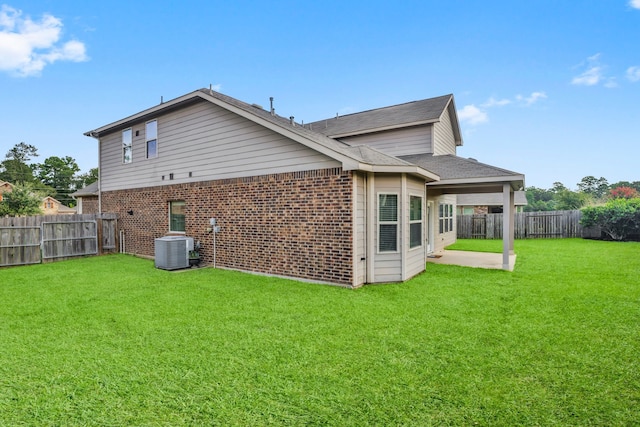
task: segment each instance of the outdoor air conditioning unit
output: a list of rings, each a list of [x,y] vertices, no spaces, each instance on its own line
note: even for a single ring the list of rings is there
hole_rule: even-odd
[[[180,236],[166,236],[155,239],[155,267],[160,269],[171,270],[180,269],[189,267],[189,251],[194,250],[194,241],[192,237]]]

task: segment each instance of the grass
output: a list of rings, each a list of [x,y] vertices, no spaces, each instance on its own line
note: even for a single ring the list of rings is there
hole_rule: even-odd
[[[517,265],[514,273],[429,264],[425,273],[404,284],[372,286],[351,290],[211,269],[170,272],[154,269],[151,261],[119,255],[0,270],[0,425],[114,425],[176,426],[185,425],[584,425],[635,426],[640,418],[640,244],[569,239],[516,241]],[[461,241],[455,249],[501,251],[500,241]]]

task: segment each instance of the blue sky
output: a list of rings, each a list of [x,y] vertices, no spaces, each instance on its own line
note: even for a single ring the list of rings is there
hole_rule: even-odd
[[[0,157],[21,140],[39,148],[39,162],[50,156],[74,156],[83,172],[98,165],[97,143],[83,133],[167,100],[209,85],[234,98],[268,107],[272,95],[277,113],[306,123],[328,117],[452,93],[461,119],[464,143],[457,154],[525,174],[527,186],[549,188],[558,180],[573,190],[584,175],[604,176],[609,182],[640,180],[640,45],[640,0],[432,1],[203,1],[121,1],[97,2],[62,0],[0,1]]]

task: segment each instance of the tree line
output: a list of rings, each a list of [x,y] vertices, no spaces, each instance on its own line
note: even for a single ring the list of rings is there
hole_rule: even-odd
[[[620,198],[631,199],[640,197],[640,181],[619,181],[610,185],[605,177],[597,178],[593,176],[585,176],[577,185],[577,191],[573,191],[566,187],[561,182],[555,182],[552,188],[548,189],[543,189],[535,187],[529,187],[525,188],[525,192],[528,204],[524,209],[526,211],[543,211],[566,210],[574,210],[589,206],[601,205],[612,199],[616,199]]]
[[[39,213],[39,206],[43,197],[51,196],[66,206],[75,207],[75,200],[71,197],[72,193],[98,180],[98,168],[94,168],[85,173],[80,174],[80,169],[75,159],[69,156],[60,157],[52,156],[47,158],[41,163],[34,162],[33,158],[39,157],[37,147],[21,141],[7,152],[4,159],[0,164],[0,180],[13,184],[13,191],[3,194],[3,201],[0,205],[0,215],[26,215]]]
[[[525,189],[528,204],[525,208],[526,211],[570,210],[581,209],[582,213],[581,224],[585,227],[596,227],[600,229],[604,238],[614,240],[640,240],[640,181],[621,181],[611,184],[603,177],[586,176],[577,185],[577,191],[570,190],[558,181],[548,190],[531,187]]]

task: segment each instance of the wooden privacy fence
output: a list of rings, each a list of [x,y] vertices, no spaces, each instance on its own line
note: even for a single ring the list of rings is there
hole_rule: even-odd
[[[516,239],[535,238],[558,238],[581,237],[594,237],[584,235],[586,231],[580,224],[581,210],[566,211],[524,212],[515,214],[514,223],[514,233]],[[503,228],[503,214],[457,215],[457,237],[471,239],[501,239]]]
[[[77,256],[94,255],[110,252],[115,252],[117,248],[116,235],[117,218],[116,214],[82,214],[80,215],[55,215],[20,217],[0,218],[0,267],[31,264],[66,259]]]

